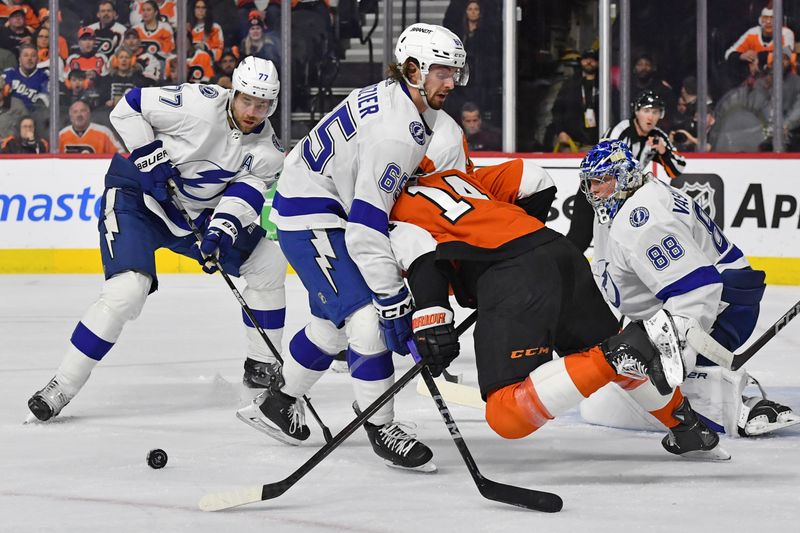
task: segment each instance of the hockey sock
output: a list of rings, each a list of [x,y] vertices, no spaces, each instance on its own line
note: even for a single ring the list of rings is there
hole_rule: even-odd
[[[324,352],[310,340],[306,331],[308,326],[298,332],[289,343],[289,356],[284,358],[282,371],[285,383],[282,389],[284,393],[297,398],[301,397],[309,391],[331,365],[335,354],[328,354]]]
[[[549,420],[570,409],[597,390],[612,380],[616,374],[614,370],[607,362],[599,347],[594,347],[587,351],[573,354],[546,363],[538,367],[523,381],[501,388],[490,393],[487,400],[486,419],[494,431],[505,438],[520,438],[528,435],[542,426]]]
[[[620,376],[614,381],[630,395],[641,407],[652,415],[668,428],[672,428],[681,422],[673,416],[673,412],[683,399],[683,395],[678,387],[669,395],[661,395],[653,384],[648,380],[633,380]]]
[[[271,290],[259,290],[248,287],[243,292],[242,296],[249,304],[256,319],[279,354],[282,354],[282,341],[286,310],[285,305],[285,292],[283,288]],[[242,317],[245,326],[247,341],[247,357],[261,362],[272,363],[276,360],[275,355],[263,339],[243,310]]]
[[[392,360],[392,353],[388,351],[383,353],[369,356],[364,356],[349,348],[347,354],[348,364],[353,381],[354,392],[357,404],[362,408],[369,405],[388,389],[394,382],[394,368]],[[383,406],[369,419],[370,423],[377,425],[385,425],[394,419],[393,398]]]

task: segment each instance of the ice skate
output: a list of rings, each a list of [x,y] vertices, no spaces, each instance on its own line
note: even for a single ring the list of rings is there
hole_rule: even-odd
[[[730,454],[719,445],[719,436],[704,423],[691,408],[688,400],[684,398],[682,402],[673,412],[673,416],[682,422],[670,429],[669,434],[662,439],[662,445],[669,452],[689,459],[717,461],[731,460]]]
[[[261,362],[248,357],[244,363],[243,383],[245,387],[253,389],[261,389],[268,388],[271,383],[279,378],[280,364],[276,362],[272,363]]]
[[[800,417],[793,412],[791,408],[763,398],[755,397],[743,397],[744,407],[747,411],[747,419],[743,426],[740,424],[738,428],[739,435],[743,437],[748,437],[761,435],[800,423]]]
[[[236,416],[245,423],[281,442],[292,445],[298,445],[309,437],[310,431],[305,422],[305,414],[302,400],[292,397],[281,392],[280,388],[283,384],[283,379],[279,371],[274,374],[267,389],[259,395],[247,406],[237,411]]]
[[[433,453],[427,446],[416,439],[415,435],[406,433],[403,428],[409,426],[396,422],[392,422],[382,425],[377,425],[365,422],[364,426],[374,451],[390,467],[427,473],[433,473],[438,469],[432,461]],[[361,414],[355,402],[353,408],[357,414]]]
[[[71,400],[76,394],[68,392],[54,377],[50,381],[45,387],[34,394],[28,401],[28,407],[35,419],[29,416],[25,423],[38,419],[40,421],[47,421],[58,415],[61,411]]]

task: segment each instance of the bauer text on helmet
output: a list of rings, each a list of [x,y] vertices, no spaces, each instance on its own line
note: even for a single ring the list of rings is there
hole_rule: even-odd
[[[458,69],[453,81],[458,85],[466,85],[468,78],[468,69],[466,63],[466,53],[462,42],[453,32],[441,26],[422,23],[418,23],[410,26],[404,30],[398,39],[395,51],[395,56],[398,63],[402,66],[408,59],[414,59],[418,65],[422,74],[420,85],[424,83],[424,79],[432,65],[440,65]]]

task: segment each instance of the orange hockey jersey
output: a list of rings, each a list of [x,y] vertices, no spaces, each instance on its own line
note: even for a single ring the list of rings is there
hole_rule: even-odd
[[[541,242],[546,242],[555,238],[554,232],[513,202],[518,199],[523,178],[523,161],[516,159],[500,165],[477,169],[471,175],[454,169],[422,176],[415,182],[410,181],[399,197],[392,210],[390,219],[394,225],[391,236],[393,249],[401,265],[407,267],[418,257],[435,248],[438,259],[464,260],[495,260],[514,256]],[[408,225],[422,229],[434,239],[425,247],[425,236]]]
[[[174,51],[175,47],[175,43],[171,27],[166,22],[159,22],[155,30],[150,31],[142,24],[138,24],[133,27],[139,35],[143,47],[146,52],[161,57],[165,57]]]
[[[214,61],[219,61],[223,52],[224,44],[223,32],[221,27],[215,22],[209,35],[205,35],[203,23],[196,25],[192,31],[192,43],[196,45],[199,43],[204,43],[205,49],[212,57]]]
[[[107,128],[98,124],[90,123],[89,127],[80,135],[75,131],[71,125],[62,129],[59,134],[59,148],[62,153],[81,154],[111,154],[124,151],[115,139],[113,133]]]

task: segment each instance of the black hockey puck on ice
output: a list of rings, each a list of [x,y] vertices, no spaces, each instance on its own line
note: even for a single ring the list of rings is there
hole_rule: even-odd
[[[159,469],[164,467],[167,463],[168,457],[165,451],[161,449],[153,449],[148,452],[147,457],[147,463],[151,468],[155,469]]]

